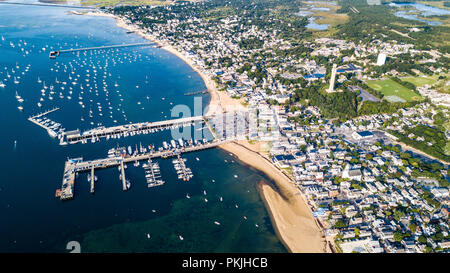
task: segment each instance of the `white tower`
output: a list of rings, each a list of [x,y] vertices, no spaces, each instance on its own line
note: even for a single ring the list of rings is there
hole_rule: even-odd
[[[336,77],[337,65],[335,64],[333,64],[332,72],[330,80],[330,85],[328,90],[326,91],[330,93],[333,92],[334,92],[335,78]]]
[[[387,55],[385,53],[381,53],[378,55],[377,62],[377,66],[381,66],[385,64]]]

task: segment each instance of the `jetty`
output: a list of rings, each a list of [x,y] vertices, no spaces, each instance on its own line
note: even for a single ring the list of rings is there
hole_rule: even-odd
[[[90,191],[93,195],[94,191],[94,186],[95,180],[94,169],[95,169],[92,165],[91,170],[91,176],[90,187]]]
[[[189,92],[184,94],[185,96],[189,96],[201,94],[207,94],[208,92],[208,90],[200,90],[202,91]]]
[[[74,48],[60,50],[50,51],[49,56],[50,59],[54,59],[58,56],[63,53],[77,52],[81,51],[100,50],[104,49],[121,48],[129,47],[144,46],[153,46],[156,44],[152,43],[144,42],[146,43],[137,43],[127,44],[113,45],[105,46],[89,47],[73,49]]]
[[[183,158],[182,159],[180,154],[177,154],[177,159],[174,159],[173,161],[174,167],[177,173],[178,177],[178,179],[186,181],[189,181],[193,176],[191,169],[186,167],[186,159]]]

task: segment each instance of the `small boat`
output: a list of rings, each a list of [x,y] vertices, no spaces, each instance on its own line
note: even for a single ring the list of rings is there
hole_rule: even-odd
[[[246,220],[247,220],[247,217],[245,216],[242,217]]]
[[[216,221],[213,222],[217,225],[220,225],[220,223]]]
[[[182,240],[184,240],[184,238],[180,235],[179,234],[179,239]]]
[[[150,239],[150,234],[147,233],[147,238]]]
[[[221,196],[219,199],[222,203],[223,199]]]
[[[190,198],[189,194],[186,194],[186,198],[189,199],[190,199]]]

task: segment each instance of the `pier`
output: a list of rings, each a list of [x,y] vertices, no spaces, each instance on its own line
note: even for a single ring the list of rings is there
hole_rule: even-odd
[[[30,117],[29,119],[31,118],[33,119],[38,118],[42,116],[46,115],[52,112],[56,111],[60,109],[59,107],[56,107],[52,109],[44,112],[42,113],[40,113]]]
[[[60,145],[74,144],[81,143],[85,143],[89,140],[93,143],[100,140],[100,138],[107,138],[105,139],[133,136],[137,134],[146,134],[169,129],[192,126],[197,122],[206,122],[207,117],[199,116],[193,116],[195,117],[182,118],[162,121],[137,123],[130,124],[110,127],[101,127],[92,129],[81,133],[78,131],[64,133],[60,140]]]
[[[152,151],[144,153],[126,156],[116,156],[88,161],[84,161],[83,158],[68,159],[65,163],[64,173],[62,183],[60,197],[61,200],[68,200],[73,198],[74,194],[75,178],[77,173],[89,171],[93,173],[95,169],[100,169],[116,167],[118,166],[121,173],[121,178],[124,191],[128,189],[125,177],[125,164],[136,161],[149,160],[156,158],[161,158],[178,157],[183,153],[188,153],[212,148],[232,141],[231,139],[229,140],[215,140],[210,142],[173,149],[158,151]],[[96,179],[94,175],[91,179],[91,190],[92,188],[92,181]]]
[[[28,120],[42,128],[44,128],[52,138],[58,136],[58,133],[54,130],[58,130],[63,131],[63,130],[60,126],[60,124],[53,122],[45,118],[43,122],[40,118],[52,112],[59,110],[59,108],[57,107],[42,113],[29,117]]]
[[[92,165],[91,170],[91,174],[90,189],[90,193],[92,193],[93,195],[94,191],[94,186],[95,180],[94,169],[95,169]]]
[[[121,174],[120,176],[122,181],[123,191],[126,191],[127,190],[127,186],[125,177],[124,162],[122,159],[120,163],[120,168]]]
[[[54,59],[62,53],[66,53],[83,51],[98,50],[104,49],[119,48],[131,47],[140,46],[152,46],[155,44],[151,43],[146,43],[148,42],[144,43],[139,43],[127,44],[113,45],[105,46],[89,47],[74,49],[73,48],[69,49],[51,51],[49,54],[49,58]]]
[[[186,167],[186,159],[181,158],[181,154],[177,154],[177,159],[174,159],[173,161],[174,167],[178,175],[178,179],[186,181],[188,181],[193,177],[191,169]]]
[[[143,167],[146,171],[146,177],[148,188],[163,185],[165,182],[159,178],[161,178],[161,177],[158,163],[153,163],[151,159],[149,159],[148,162],[148,167]]]

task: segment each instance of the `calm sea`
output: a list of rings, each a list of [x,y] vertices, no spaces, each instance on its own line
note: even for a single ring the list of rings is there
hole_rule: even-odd
[[[43,129],[26,120],[29,116],[54,107],[61,109],[46,116],[68,130],[93,128],[100,125],[109,126],[131,122],[156,121],[171,118],[170,112],[173,106],[183,104],[193,107],[193,97],[183,93],[206,89],[203,81],[191,68],[179,59],[163,50],[151,47],[127,48],[64,54],[52,61],[48,57],[49,50],[130,43],[145,42],[142,38],[115,26],[114,20],[110,18],[73,15],[66,8],[7,5],[0,5],[0,80],[7,86],[0,89],[0,123],[2,127],[0,138],[0,217],[0,252],[67,252],[66,245],[68,241],[79,241],[82,252],[282,252],[286,251],[275,235],[267,212],[257,190],[257,182],[265,179],[261,174],[237,162],[234,157],[218,149],[183,155],[194,174],[194,178],[188,182],[178,180],[171,160],[158,160],[165,185],[147,189],[143,169],[129,164],[126,173],[132,185],[129,191],[123,193],[117,168],[96,171],[97,178],[95,195],[90,194],[86,174],[80,174],[76,181],[74,200],[62,202],[55,198],[55,190],[60,187],[65,161],[68,157],[83,157],[87,159],[106,157],[108,149],[118,146],[161,145],[163,140],[170,140],[170,132],[93,143],[62,146]],[[203,105],[207,105],[209,98],[206,94],[203,98]],[[21,102],[15,96],[19,96],[25,101]]]

